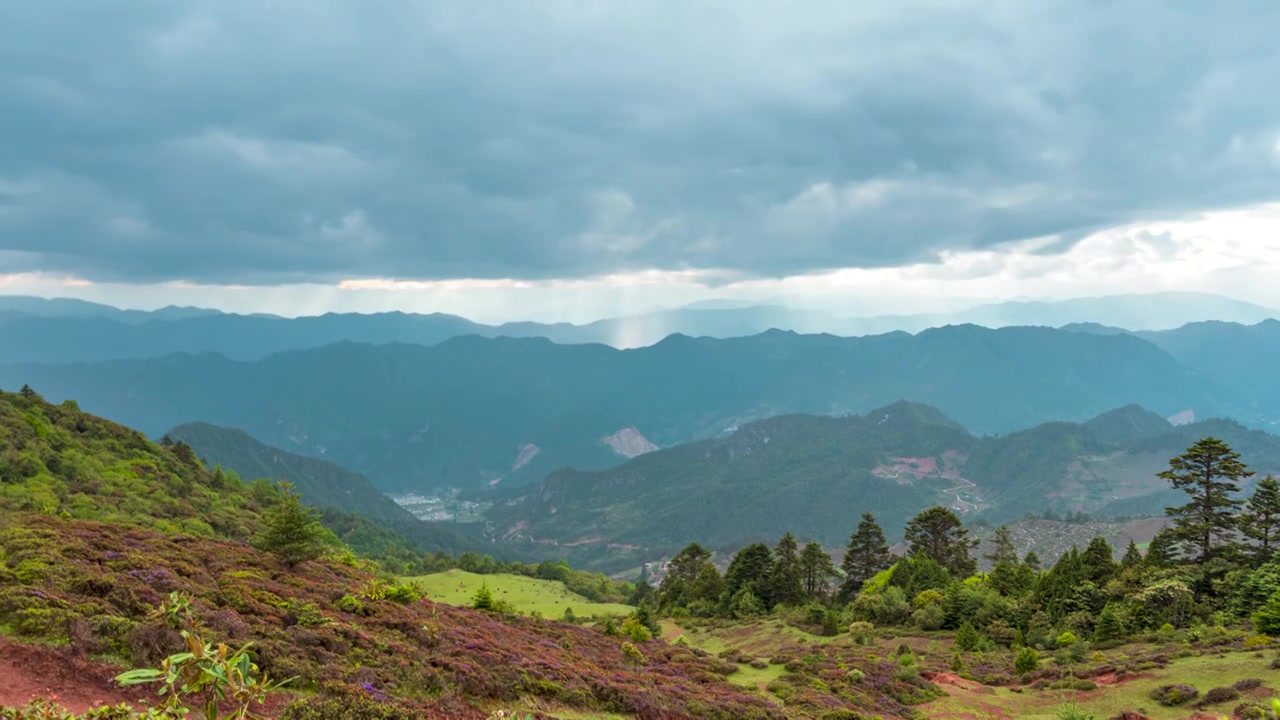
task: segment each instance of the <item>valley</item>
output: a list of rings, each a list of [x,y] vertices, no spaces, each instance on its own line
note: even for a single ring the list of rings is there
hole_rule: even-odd
[[[750,2],[204,2],[0,1],[0,720],[1280,720],[1280,93],[1280,4],[979,0]]]

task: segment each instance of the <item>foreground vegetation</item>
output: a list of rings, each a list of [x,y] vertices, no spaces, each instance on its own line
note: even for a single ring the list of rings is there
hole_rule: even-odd
[[[350,551],[287,484],[248,483],[203,466],[183,444],[157,445],[132,431],[27,393],[0,394],[0,633],[99,664],[150,699],[151,709],[105,708],[83,717],[100,720],[170,716],[192,708],[188,717],[269,717],[278,720],[437,718],[481,719],[513,711],[539,717],[718,718],[899,718],[1110,717],[1130,709],[1154,718],[1186,717],[1194,712],[1264,718],[1280,665],[1273,636],[1280,635],[1280,563],[1274,559],[1280,488],[1260,481],[1246,502],[1236,496],[1249,471],[1224,444],[1208,438],[1171,463],[1167,479],[1190,496],[1144,555],[1132,544],[1118,560],[1104,539],[1068,553],[1049,567],[1015,551],[1007,533],[996,531],[986,551],[992,570],[977,572],[976,547],[956,515],[933,507],[907,524],[908,557],[892,556],[874,516],[863,516],[838,567],[821,547],[787,534],[776,544],[743,547],[721,573],[711,552],[692,544],[669,563],[658,586],[621,584],[556,563],[506,564],[474,554],[438,563],[467,567],[401,581],[385,568]],[[71,717],[38,707],[1,710],[3,719]]]

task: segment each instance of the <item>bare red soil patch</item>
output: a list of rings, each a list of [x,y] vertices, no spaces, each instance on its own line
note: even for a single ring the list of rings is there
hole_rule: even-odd
[[[45,646],[21,644],[0,639],[0,706],[21,706],[36,698],[56,698],[57,702],[72,711],[80,712],[106,705],[114,705],[124,702],[137,703],[147,692],[146,688],[127,692],[114,684],[112,678],[122,670],[118,668],[74,657],[69,651]]]

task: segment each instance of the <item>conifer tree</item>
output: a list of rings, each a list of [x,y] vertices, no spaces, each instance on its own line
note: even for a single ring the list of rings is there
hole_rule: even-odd
[[[767,593],[773,564],[772,552],[768,546],[761,543],[756,543],[743,548],[736,553],[725,574],[724,586],[724,606],[727,611],[729,602],[744,589],[762,600]]]
[[[1231,496],[1240,490],[1239,481],[1254,475],[1239,459],[1241,454],[1233,451],[1224,441],[1207,436],[1197,442],[1181,455],[1170,460],[1168,469],[1157,476],[1170,481],[1175,488],[1185,491],[1190,497],[1190,502],[1183,506],[1166,508],[1166,514],[1173,518],[1175,539],[1194,549],[1196,562],[1202,566],[1219,557],[1230,556],[1237,547],[1234,537],[1238,525],[1235,510],[1242,503]]]
[[[1175,563],[1180,553],[1177,542],[1171,528],[1167,527],[1158,530],[1150,542],[1144,558],[1144,566],[1157,569],[1169,567]]]
[[[805,599],[810,600],[821,600],[825,599],[830,580],[837,574],[831,558],[817,541],[809,541],[800,553],[800,573],[802,588]]]
[[[956,648],[964,652],[973,652],[979,649],[981,642],[981,637],[969,621],[965,621],[960,627],[957,632],[954,643]]]
[[[957,578],[969,578],[976,570],[976,562],[970,557],[970,551],[979,541],[969,539],[959,517],[950,509],[940,506],[935,506],[920,513],[908,523],[905,533],[910,555],[921,554],[939,563]]]
[[[1128,546],[1120,564],[1121,570],[1128,570],[1140,566],[1143,561],[1143,557],[1133,538],[1130,537]]]
[[[1118,639],[1124,637],[1124,628],[1112,606],[1108,604],[1099,615],[1097,624],[1095,630],[1095,637],[1098,641],[1102,641]]]
[[[845,579],[840,589],[838,597],[840,602],[849,602],[860,592],[864,583],[893,564],[893,558],[885,538],[883,531],[871,513],[864,513],[855,531],[851,537],[842,563]]]
[[[779,541],[774,551],[774,563],[770,580],[769,605],[799,605],[804,597],[802,584],[797,539],[788,531]]]
[[[993,566],[1005,562],[1017,564],[1018,558],[1010,530],[1007,525],[1002,525],[996,528],[990,541],[993,550],[984,556]]]
[[[291,568],[303,562],[317,558],[323,553],[322,539],[326,531],[318,520],[315,509],[304,505],[294,486],[289,481],[280,481],[277,486],[279,495],[277,502],[267,513],[265,528],[257,543],[259,548],[276,555],[287,566]]]
[[[473,608],[479,610],[490,610],[494,609],[494,601],[491,590],[487,587],[487,583],[483,582],[473,596],[472,603]]]
[[[1033,551],[1028,551],[1024,558],[1023,563],[1037,573],[1042,570],[1042,563],[1038,555]]]
[[[1268,476],[1259,481],[1247,504],[1241,519],[1241,530],[1246,537],[1254,542],[1251,552],[1255,565],[1259,566],[1269,561],[1275,553],[1277,545],[1280,545],[1280,481]]]
[[[1087,574],[1087,578],[1100,587],[1106,584],[1117,571],[1117,567],[1113,560],[1113,549],[1104,537],[1094,537],[1082,555],[1082,560]]]

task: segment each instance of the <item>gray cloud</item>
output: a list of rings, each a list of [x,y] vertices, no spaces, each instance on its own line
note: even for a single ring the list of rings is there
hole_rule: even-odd
[[[143,0],[123,4],[70,0],[58,3],[5,3],[0,10],[7,41],[0,45],[0,272],[43,270],[99,279],[267,284],[352,277],[563,277],[651,268],[707,268],[767,276],[849,266],[884,266],[931,259],[939,252],[1053,234],[1063,237],[1040,252],[1061,252],[1091,228],[1277,199],[1280,194],[1280,96],[1269,90],[1280,71],[1280,5],[1242,2],[1195,10],[1189,4],[932,0],[928,3],[739,3],[437,2],[342,3],[333,1],[183,3]]]

